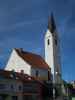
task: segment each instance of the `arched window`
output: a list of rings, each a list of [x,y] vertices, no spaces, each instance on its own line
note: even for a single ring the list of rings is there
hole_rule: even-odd
[[[50,40],[48,39],[47,43],[48,41],[48,46],[50,44]]]

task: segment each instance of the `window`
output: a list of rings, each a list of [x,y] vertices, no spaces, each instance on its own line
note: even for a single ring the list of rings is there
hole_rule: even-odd
[[[14,88],[14,86],[12,84],[11,87],[12,91]]]
[[[16,96],[12,96],[12,100],[18,100],[18,97]]]
[[[0,89],[5,89],[5,84],[0,84]]]
[[[48,40],[48,46],[50,43],[49,38]]]
[[[38,69],[36,72],[36,77],[38,77],[39,73]]]
[[[50,80],[50,71],[48,69],[48,80]]]
[[[21,85],[19,85],[19,89],[21,92],[22,89]]]

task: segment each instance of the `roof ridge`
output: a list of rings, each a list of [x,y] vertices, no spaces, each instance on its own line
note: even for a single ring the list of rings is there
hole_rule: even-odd
[[[42,57],[43,58],[41,55],[28,51],[25,51],[21,48],[13,48],[17,51],[21,50],[22,53],[32,54],[38,56]]]
[[[21,58],[32,66],[32,67],[36,67],[45,69],[49,69],[49,67],[45,60],[44,61],[43,57],[40,56],[40,55],[29,52],[21,50],[23,49],[18,50],[20,49],[15,49],[17,53]]]

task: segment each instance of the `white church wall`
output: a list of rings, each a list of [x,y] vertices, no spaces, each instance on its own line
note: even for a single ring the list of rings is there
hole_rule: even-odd
[[[38,69],[38,65],[37,68],[30,65],[25,61],[17,54],[15,50],[13,50],[11,54],[7,64],[5,68],[5,70],[9,70],[9,71],[13,70],[17,72],[21,72],[21,70],[23,70],[25,74],[32,75],[30,76],[35,76],[36,75],[36,71],[40,72],[39,73],[39,78],[44,79],[48,79],[48,70],[43,69],[39,68]]]
[[[36,72],[38,71],[38,77],[42,80],[48,80],[48,70],[39,68],[37,67],[38,68],[35,67],[33,68],[32,68],[31,72],[32,76],[36,76]]]
[[[60,84],[61,83],[61,69],[60,69],[60,58],[59,58],[59,53],[61,53],[59,52],[59,40],[58,40],[57,35],[59,35],[57,33],[51,33],[50,30],[47,30],[46,34],[45,34],[45,59],[48,65],[51,67],[51,72],[53,76],[53,81],[55,81],[55,82]],[[48,40],[50,40],[48,41]],[[49,42],[49,43],[48,43]]]
[[[45,36],[45,60],[51,69],[52,75],[54,72],[54,64],[53,51],[53,39],[52,34],[48,29]],[[48,38],[49,40],[49,46],[48,43]]]
[[[19,56],[16,52],[17,51],[13,50],[10,57],[8,62],[5,68],[5,70],[10,70],[8,71],[15,70],[17,72],[21,72],[21,70],[24,70],[24,74],[25,73],[29,75],[31,74],[31,65],[30,65],[26,62],[20,57]]]

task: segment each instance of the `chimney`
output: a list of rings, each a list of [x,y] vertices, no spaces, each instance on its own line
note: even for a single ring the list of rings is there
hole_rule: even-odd
[[[18,48],[18,51],[21,52],[23,51],[23,48]]]

